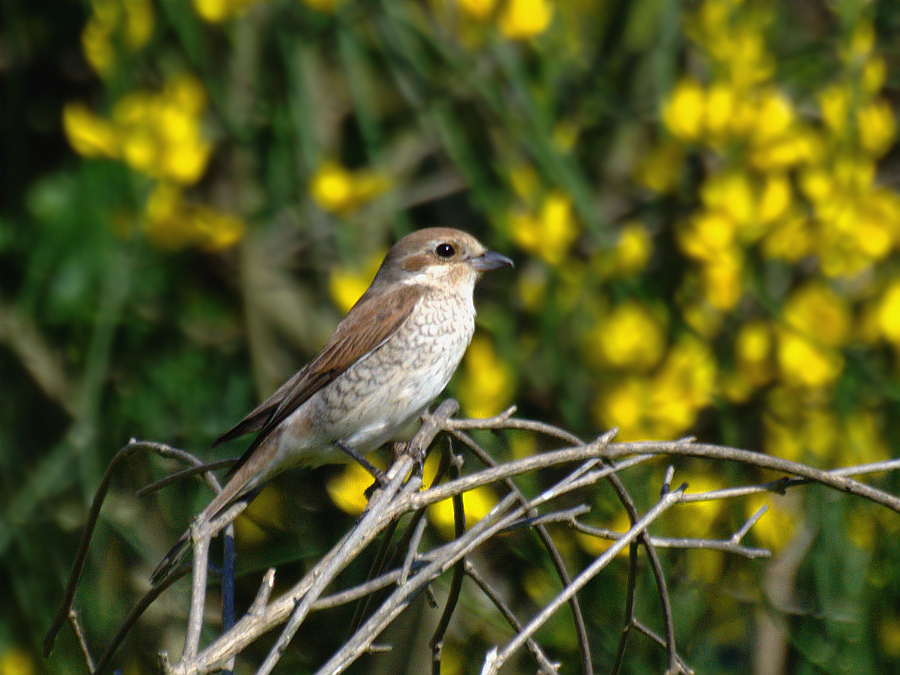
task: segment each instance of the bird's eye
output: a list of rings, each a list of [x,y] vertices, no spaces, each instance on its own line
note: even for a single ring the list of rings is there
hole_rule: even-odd
[[[442,243],[437,246],[435,250],[436,255],[441,258],[446,259],[452,258],[455,253],[454,247],[450,244],[446,243]]]

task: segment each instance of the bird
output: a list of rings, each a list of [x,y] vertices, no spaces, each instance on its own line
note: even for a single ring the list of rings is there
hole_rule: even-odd
[[[462,360],[475,330],[474,286],[484,272],[515,265],[510,258],[488,249],[472,235],[454,228],[432,227],[415,231],[399,239],[388,252],[369,287],[349,311],[316,356],[231,429],[219,436],[212,447],[255,432],[256,436],[230,471],[223,489],[196,518],[209,521],[240,499],[249,500],[273,476],[291,467],[358,461],[378,478],[380,473],[363,456],[390,440],[416,420],[443,391]],[[150,577],[154,587],[166,578],[187,554],[191,533],[186,531]]]

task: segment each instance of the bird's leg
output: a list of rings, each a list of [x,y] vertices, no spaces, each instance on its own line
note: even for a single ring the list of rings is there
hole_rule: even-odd
[[[356,461],[374,477],[380,487],[386,487],[388,482],[385,473],[372,464],[353,448],[340,441],[335,441],[334,445],[338,448],[346,453]]]
[[[402,441],[393,443],[393,449],[395,461],[405,455],[411,456],[416,461],[415,473],[421,476],[423,472],[426,457],[426,453],[419,445],[414,445],[412,441]]]

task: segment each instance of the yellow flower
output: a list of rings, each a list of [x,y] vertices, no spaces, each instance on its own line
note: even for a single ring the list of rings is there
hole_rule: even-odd
[[[789,100],[782,93],[775,91],[766,91],[761,97],[756,110],[756,116],[754,128],[754,142],[759,145],[763,145],[785,137],[789,134],[794,123],[795,117],[794,110]]]
[[[892,230],[896,224],[896,219],[893,223],[879,207],[873,194],[866,204],[860,204],[859,210],[855,215],[854,221],[855,227],[851,229],[851,235],[855,243],[866,257],[872,260],[881,260],[887,256],[894,244],[894,236]]]
[[[792,202],[793,193],[790,182],[784,174],[778,173],[770,173],[766,177],[759,199],[757,210],[759,220],[764,223],[771,223],[783,217],[787,213]]]
[[[797,262],[811,252],[815,236],[812,230],[810,222],[801,215],[795,215],[785,219],[770,230],[763,241],[762,250],[766,258],[785,260],[791,262]]]
[[[751,532],[756,540],[763,546],[773,551],[780,551],[790,542],[794,535],[798,522],[799,514],[795,504],[790,497],[767,494],[761,494],[748,497],[745,504],[745,514],[747,518],[751,517],[763,504],[769,508],[753,527]]]
[[[705,94],[701,85],[693,79],[685,78],[678,83],[664,105],[662,112],[663,123],[672,135],[681,140],[688,141],[695,141],[699,139],[702,130],[705,111]]]
[[[595,536],[582,532],[576,532],[575,539],[581,549],[587,553],[594,556],[601,556],[615,541],[603,537]],[[611,521],[604,524],[605,527],[616,532],[623,533],[627,532],[631,527],[630,521],[627,515],[624,511],[618,511]],[[627,556],[629,552],[627,547],[618,555],[623,556]]]
[[[677,143],[670,141],[664,141],[649,151],[638,165],[635,171],[635,180],[649,189],[659,193],[669,193],[676,187],[683,162],[683,150]]]
[[[837,347],[845,344],[850,334],[850,310],[845,299],[839,296],[829,287],[821,283],[810,282],[793,292],[784,305],[783,316],[787,325],[799,333],[810,337],[815,341],[831,347]]]
[[[509,438],[509,445],[511,454],[514,459],[522,459],[532,456],[538,452],[538,448],[537,439],[534,433],[525,431],[527,432],[514,432]]]
[[[513,166],[509,171],[508,179],[514,192],[519,198],[527,203],[531,203],[534,197],[538,192],[540,187],[540,181],[536,171],[530,164],[520,163]]]
[[[247,508],[235,522],[236,536],[242,546],[257,546],[264,542],[270,530],[283,527],[283,516],[286,506],[279,492],[272,485],[268,485],[250,504]]]
[[[817,344],[795,331],[781,328],[777,333],[777,359],[785,384],[810,388],[819,388],[831,385],[839,376],[843,370],[844,360],[842,355],[834,349]]]
[[[752,321],[741,326],[735,340],[735,354],[737,366],[741,375],[752,384],[756,386],[763,385],[771,379],[771,368],[770,364],[773,347],[773,338],[770,326],[765,321]]]
[[[513,240],[523,249],[538,255],[551,265],[559,265],[564,259],[578,234],[578,230],[569,196],[555,190],[545,198],[536,217],[529,214],[517,214],[512,217],[511,227]]]
[[[723,314],[712,306],[709,302],[698,300],[682,306],[682,317],[687,325],[698,335],[705,339],[710,340],[716,336],[722,328]]]
[[[349,171],[336,162],[328,161],[321,165],[311,179],[309,188],[313,200],[324,210],[339,215],[345,215],[357,209],[365,203],[375,198],[388,189],[390,183],[387,178],[371,170]]]
[[[569,121],[561,121],[554,127],[552,138],[553,146],[562,153],[569,153],[573,148],[578,140],[581,129],[575,124]]]
[[[85,26],[81,36],[82,46],[86,59],[96,72],[102,76],[108,75],[115,61],[115,43],[114,36],[120,35],[124,36],[123,44],[130,51],[136,51],[145,45],[152,35],[154,24],[154,16],[152,4],[149,0],[95,0],[92,4],[92,14]]]
[[[883,337],[900,349],[900,280],[893,280],[883,292],[877,310],[877,324]]]
[[[550,0],[507,0],[504,8],[499,18],[499,29],[508,39],[526,39],[534,37],[544,32],[552,21],[554,8]]]
[[[704,343],[692,336],[685,336],[671,349],[652,385],[652,399],[650,413],[662,430],[662,436],[672,437],[684,433],[694,422],[699,411],[711,403],[715,390],[717,367],[712,353]]]
[[[683,252],[692,258],[704,261],[716,260],[723,252],[733,247],[737,233],[737,224],[725,213],[718,211],[701,211],[692,217],[688,225],[680,228],[676,231],[677,241]]]
[[[363,512],[367,505],[366,490],[373,484],[373,476],[357,462],[353,461],[347,464],[344,469],[330,477],[326,483],[326,489],[333,503],[345,512],[351,515],[357,515]],[[376,466],[380,464],[376,455],[368,458]]]
[[[537,265],[528,265],[517,275],[516,286],[518,295],[523,305],[527,310],[538,313],[544,309],[543,304],[546,296],[547,278],[548,274],[546,270]]]
[[[820,135],[814,131],[805,127],[797,125],[792,131],[774,139],[768,143],[755,145],[750,151],[750,163],[756,168],[763,172],[772,171],[782,171],[800,164],[820,161],[825,152]]]
[[[843,421],[842,443],[837,444],[838,453],[835,462],[842,465],[871,463],[889,460],[892,455],[883,437],[875,414],[867,410],[859,410],[848,415]]]
[[[706,131],[715,139],[721,139],[729,134],[734,118],[736,101],[735,97],[736,93],[731,85],[723,82],[716,82],[710,86],[705,100],[704,111],[705,115],[704,119]]]
[[[205,93],[200,83],[192,76],[183,75],[170,79],[161,93],[137,91],[125,96],[117,102],[113,110],[112,126],[117,144],[116,155],[134,169],[155,178],[173,181],[183,185],[193,184],[200,178],[205,170],[213,146],[202,137],[200,116],[205,106]]]
[[[732,220],[738,223],[745,223],[752,220],[755,215],[755,201],[754,191],[749,177],[744,172],[727,172],[713,176],[705,182],[701,190],[701,196],[706,206],[712,210],[719,210]]]
[[[119,143],[114,126],[107,121],[95,116],[84,103],[71,102],[64,105],[63,113],[63,125],[70,144],[80,154],[86,157],[105,157],[114,158],[119,155]]]
[[[171,184],[159,183],[154,189],[147,201],[143,226],[149,242],[162,249],[175,250],[191,246],[195,246],[208,251],[220,250],[235,245],[244,235],[244,225],[241,220],[205,206],[186,203],[183,199],[180,187]]]
[[[900,618],[893,616],[886,616],[879,619],[878,626],[878,633],[879,641],[886,655],[894,659],[900,658]]]
[[[601,265],[601,272],[606,278],[619,277],[628,277],[644,269],[652,253],[653,245],[650,235],[645,226],[640,221],[628,221],[621,229],[616,247],[602,256]]]
[[[867,20],[861,20],[856,25],[847,42],[846,47],[842,50],[845,60],[850,61],[867,57],[872,52],[875,42],[875,32],[872,22]]]
[[[629,301],[619,305],[593,329],[591,342],[595,344],[601,358],[611,367],[639,371],[645,371],[656,365],[662,357],[666,347],[666,337],[664,328],[660,323],[640,302]]]
[[[863,68],[862,77],[862,85],[863,89],[866,93],[873,94],[881,90],[885,80],[886,74],[886,66],[883,58],[879,56],[871,56],[866,62]]]
[[[861,551],[871,551],[876,543],[878,535],[878,526],[871,513],[862,506],[853,504],[845,516],[845,529],[848,541],[856,548]]]
[[[457,0],[457,3],[462,13],[470,18],[481,21],[487,20],[493,13],[497,0]]]
[[[490,487],[482,486],[466,491],[463,495],[463,506],[465,514],[465,525],[467,529],[474,525],[489,512],[496,503],[497,499]],[[453,539],[455,535],[455,523],[452,499],[447,499],[432,505],[428,508],[428,517],[441,535],[448,540]]]
[[[147,43],[152,35],[155,19],[151,0],[122,0],[125,16],[124,32],[126,45],[134,52],[139,49]]]
[[[768,454],[792,461],[801,461],[805,459],[804,454],[803,441],[799,436],[797,428],[793,423],[783,421],[768,411],[763,417],[764,443],[764,449]]]
[[[36,664],[25,649],[15,648],[8,648],[0,657],[0,675],[31,675],[37,672]]]
[[[592,413],[595,420],[604,428],[619,427],[618,440],[627,441],[644,440],[651,436],[646,418],[646,412],[649,407],[649,385],[645,380],[634,377],[628,377],[606,388],[593,404]]]
[[[822,90],[819,95],[819,103],[823,118],[827,126],[836,136],[841,137],[846,134],[849,122],[850,96],[846,89],[840,86],[834,85]]]
[[[690,502],[679,506],[671,511],[671,519],[665,521],[665,531],[672,536],[706,538],[714,536],[713,526],[715,522],[728,507],[725,500],[710,500],[706,501]],[[687,494],[696,494],[713,491],[726,487],[718,475],[695,472],[675,472],[675,487],[683,482],[688,484]]]
[[[464,359],[462,371],[456,390],[463,410],[471,417],[489,417],[497,414],[507,407],[510,403],[514,388],[514,383],[511,369],[498,356],[491,341],[483,336],[476,336],[472,341]]]
[[[711,352],[696,338],[684,338],[672,348],[657,373],[651,378],[628,377],[607,388],[592,404],[592,416],[603,427],[618,426],[620,431],[619,438],[623,441],[646,439],[669,439],[682,435],[695,421],[699,411],[711,402],[715,386],[716,365]]]
[[[878,100],[869,103],[857,111],[857,121],[861,143],[864,149],[876,157],[880,157],[889,149],[893,142],[896,129],[896,125],[892,108],[886,101]]]
[[[332,271],[329,278],[329,289],[332,300],[337,307],[345,314],[349,311],[369,286],[387,252],[384,248],[380,248],[370,253],[361,269],[357,266],[352,268],[340,266]]]
[[[194,7],[198,15],[204,20],[211,23],[216,23],[221,22],[239,15],[251,6],[261,0],[193,0]]]

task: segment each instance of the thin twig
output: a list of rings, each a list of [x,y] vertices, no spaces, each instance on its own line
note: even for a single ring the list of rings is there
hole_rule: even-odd
[[[593,675],[593,667],[587,630],[578,599],[573,596],[569,604],[571,610],[580,649],[580,653],[584,675]],[[550,556],[552,564],[563,585],[567,585],[571,582],[571,578],[562,556],[545,526],[537,523],[535,530],[542,543]],[[470,436],[455,428],[451,433],[465,443],[479,458],[487,467],[497,467],[496,461]],[[517,495],[521,503],[526,503],[527,499],[510,476],[503,480],[507,488]],[[504,420],[515,411],[515,406],[508,408],[501,416]],[[527,513],[531,518],[540,515],[536,511]],[[550,429],[556,432],[557,428],[547,425]],[[459,420],[449,420],[451,425]],[[580,440],[573,436],[572,439],[580,443]],[[606,441],[611,440],[612,436],[608,436]]]
[[[114,477],[124,461],[137,451],[148,451],[198,466],[202,465],[202,461],[188,452],[160,443],[141,441],[131,438],[129,443],[117,452],[106,469],[92,501],[60,607],[43,641],[44,657],[49,655],[59,631],[66,620],[84,567],[91,540],[98,521],[100,512]],[[207,472],[203,475],[215,493],[222,489],[213,473]]]
[[[561,605],[565,602],[606,566],[616,555],[633,541],[656,519],[667,509],[679,500],[684,489],[680,489],[666,495],[653,507],[631,528],[626,536],[613,544],[574,579],[572,583],[545,606],[510,642],[497,652],[489,669],[481,671],[488,673],[496,673],[506,660],[556,612]]]
[[[69,620],[75,633],[89,672],[94,672],[95,666],[80,620],[79,613],[74,607],[69,610]]]
[[[450,585],[445,606],[431,639],[432,657],[432,675],[440,675],[443,639],[458,601],[465,572],[466,557],[461,557],[454,566]],[[462,495],[455,495],[452,501],[454,517],[455,538],[461,537],[465,531],[465,512]],[[448,451],[451,461],[452,477],[460,476],[462,465],[462,458],[454,454],[451,446]]]
[[[522,630],[522,624],[500,596],[474,566],[467,559],[465,569],[467,574],[476,584],[501,613],[516,633]],[[557,672],[560,664],[551,662],[537,642],[531,637],[525,643],[537,661],[542,671],[551,675]]]

